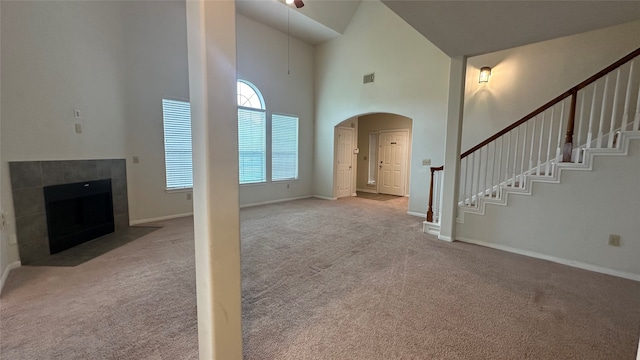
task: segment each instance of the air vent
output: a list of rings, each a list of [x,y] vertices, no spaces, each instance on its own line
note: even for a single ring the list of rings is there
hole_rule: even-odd
[[[375,78],[375,73],[370,73],[372,74],[367,74],[363,76],[363,84],[372,83],[374,82]]]

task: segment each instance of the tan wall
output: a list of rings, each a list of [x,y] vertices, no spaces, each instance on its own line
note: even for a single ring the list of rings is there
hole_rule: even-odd
[[[359,153],[357,157],[357,182],[356,180],[357,189],[366,189],[375,191],[377,186],[367,184],[368,180],[369,150],[369,133],[376,132],[387,130],[409,129],[409,140],[407,152],[409,158],[407,160],[410,164],[412,131],[412,119],[398,115],[383,113],[377,113],[358,117],[358,142]],[[405,193],[409,194],[410,167],[408,166],[406,175],[407,183]]]

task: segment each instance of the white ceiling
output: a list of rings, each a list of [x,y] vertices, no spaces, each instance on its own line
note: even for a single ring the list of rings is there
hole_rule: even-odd
[[[310,44],[315,45],[339,36],[344,32],[360,3],[360,0],[304,0],[305,6],[300,9],[288,6],[283,1],[275,0],[236,0],[236,6],[237,12],[271,27],[286,33],[288,32],[293,36]]]
[[[471,56],[505,49],[606,27],[640,19],[640,1],[485,1],[481,0],[471,1],[450,1],[382,0],[385,4],[449,56],[467,55]]]
[[[606,27],[640,19],[640,1],[566,1],[524,0],[496,1],[482,0],[468,1],[448,0],[444,1],[420,0],[382,0],[382,2],[449,56],[473,56]],[[284,0],[236,0],[236,6],[239,13],[286,33],[288,16],[291,35],[310,44],[315,45],[339,36],[344,32],[362,0],[304,0],[305,6],[299,10],[284,4]]]

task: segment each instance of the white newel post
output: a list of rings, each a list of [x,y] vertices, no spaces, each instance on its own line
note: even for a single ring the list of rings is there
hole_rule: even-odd
[[[199,359],[242,360],[240,260],[237,127],[235,2],[231,0],[210,1],[202,0],[186,1],[188,36],[189,83],[192,118],[194,179],[194,219]]]
[[[441,225],[439,239],[452,242],[455,238],[455,232],[459,186],[461,143],[465,83],[467,57],[456,57],[451,59],[448,104],[445,144],[445,160],[443,178],[443,190],[442,213]]]

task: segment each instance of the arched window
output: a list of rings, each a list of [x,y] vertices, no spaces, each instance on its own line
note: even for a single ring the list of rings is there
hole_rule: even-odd
[[[242,184],[266,182],[266,118],[265,103],[261,94],[255,85],[243,80],[237,80],[238,127],[239,171],[239,183]]]
[[[264,100],[261,94],[257,88],[252,84],[244,80],[237,80],[237,105],[242,107],[265,110]]]

